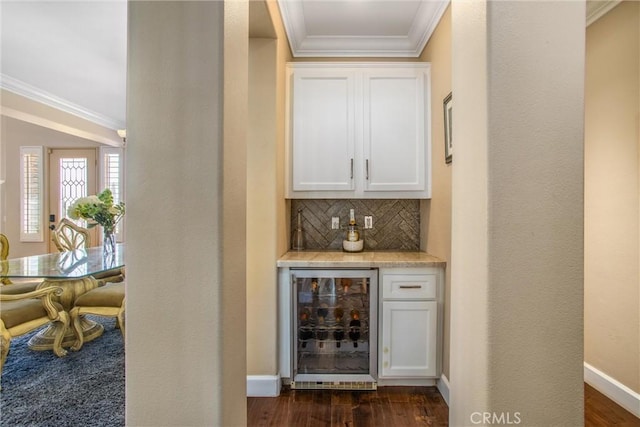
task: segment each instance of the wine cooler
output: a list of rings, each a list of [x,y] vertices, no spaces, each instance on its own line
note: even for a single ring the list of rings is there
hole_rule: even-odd
[[[376,389],[377,373],[377,269],[348,270],[292,270],[292,294],[293,302],[292,325],[292,370],[293,376],[291,387],[295,389],[323,388],[338,389],[354,389],[371,390]]]

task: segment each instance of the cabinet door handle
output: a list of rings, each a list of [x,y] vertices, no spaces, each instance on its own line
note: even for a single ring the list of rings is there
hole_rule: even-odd
[[[353,179],[354,167],[354,160],[352,157],[350,160],[350,179]]]
[[[366,159],[366,171],[365,169],[366,175],[366,180],[369,180],[369,159]]]
[[[422,287],[422,285],[400,285],[399,288],[402,289],[421,289]]]

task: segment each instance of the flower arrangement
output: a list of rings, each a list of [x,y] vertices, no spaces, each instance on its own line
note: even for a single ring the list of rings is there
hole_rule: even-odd
[[[125,204],[122,202],[114,204],[113,195],[110,189],[107,188],[97,195],[94,195],[77,199],[67,208],[67,215],[72,219],[86,219],[88,228],[92,228],[99,224],[104,228],[105,233],[113,232],[117,223],[121,220],[125,213]]]

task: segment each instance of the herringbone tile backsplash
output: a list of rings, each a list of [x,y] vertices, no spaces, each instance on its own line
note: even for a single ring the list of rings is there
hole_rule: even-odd
[[[419,200],[371,200],[367,199],[349,200],[318,199],[310,200],[291,200],[291,231],[295,230],[298,209],[302,209],[302,225],[305,238],[305,249],[313,250],[332,249],[338,250],[342,249],[342,242],[345,237],[345,227],[348,223],[350,209],[355,209],[356,221],[364,235],[365,250],[420,250],[420,213]],[[364,230],[364,215],[371,215],[373,219],[373,228]],[[340,217],[340,230],[331,230],[331,217]]]

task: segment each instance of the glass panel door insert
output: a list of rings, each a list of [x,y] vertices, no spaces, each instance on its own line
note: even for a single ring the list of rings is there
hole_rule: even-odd
[[[377,270],[293,270],[293,295],[294,303],[292,344],[294,380],[291,387],[298,388],[353,388],[354,383],[362,383],[366,389],[375,388],[377,359]],[[339,387],[348,383],[350,387]]]

